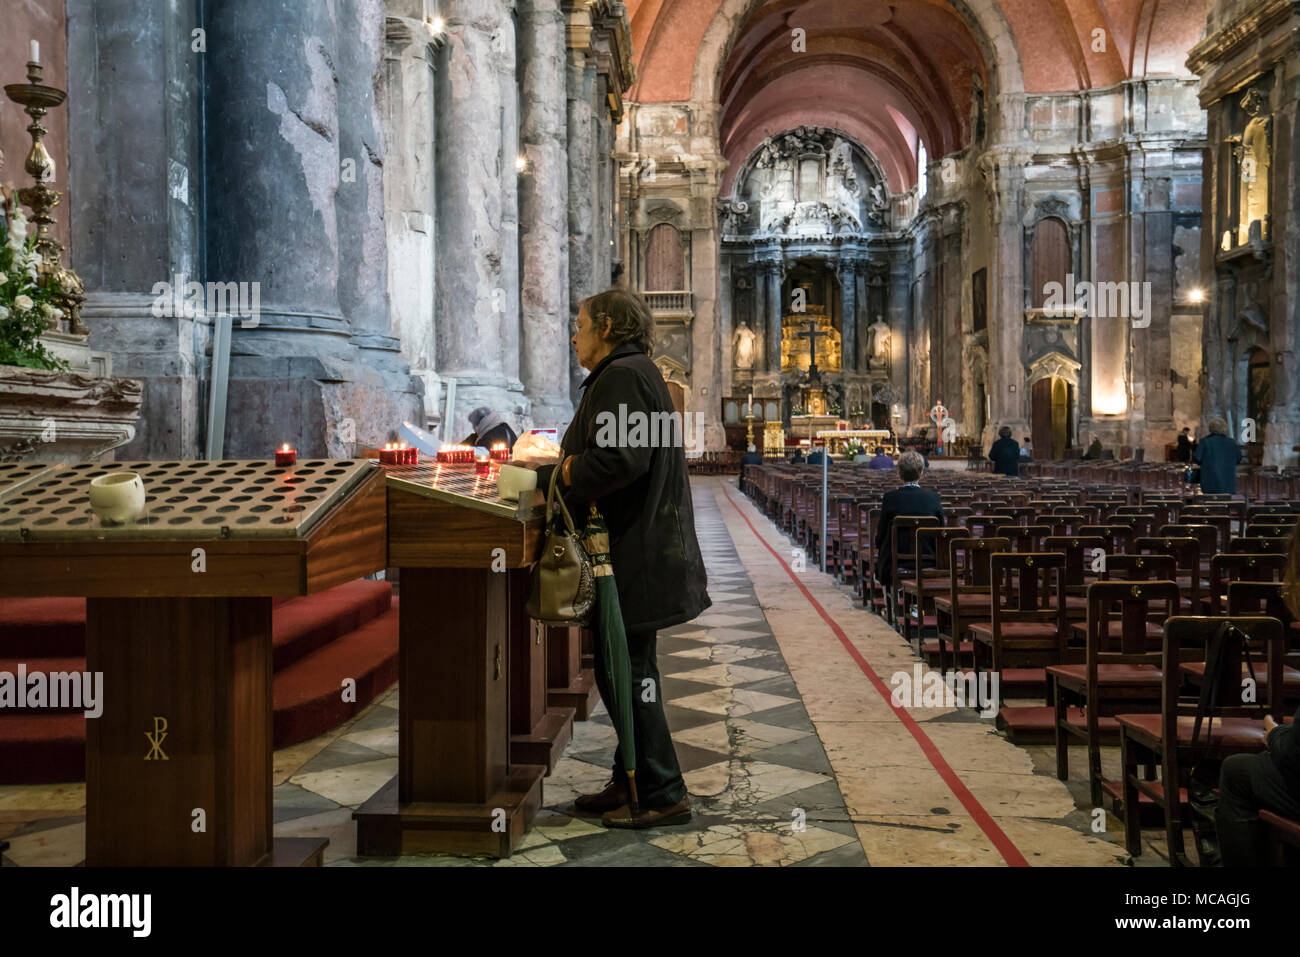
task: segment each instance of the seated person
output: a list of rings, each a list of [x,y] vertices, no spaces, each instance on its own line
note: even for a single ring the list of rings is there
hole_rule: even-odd
[[[1017,478],[1020,455],[1020,447],[1012,437],[1012,429],[1008,426],[1002,426],[999,431],[1000,438],[993,443],[987,456],[994,464],[994,472]]]
[[[462,441],[462,445],[479,446],[490,449],[494,443],[505,443],[507,449],[512,449],[518,437],[500,413],[493,412],[487,407],[480,407],[470,412],[468,418],[475,432]]]
[[[878,447],[872,447],[873,458],[868,461],[867,465],[868,469],[877,470],[893,469],[895,466],[893,459],[885,453],[883,449]]]
[[[899,488],[886,493],[882,499],[882,510],[874,544],[876,557],[876,580],[889,589],[890,583],[892,554],[890,530],[894,519],[900,516],[934,516],[943,522],[943,511],[940,496],[936,492],[920,487],[919,480],[925,467],[920,453],[909,451],[900,456],[897,466],[899,476],[904,484]],[[926,555],[922,559],[923,565],[933,565],[932,543],[928,543]],[[905,542],[910,548],[911,542]]]
[[[1220,769],[1218,801],[1215,810],[1215,822],[1224,867],[1268,867],[1267,828],[1258,818],[1261,808],[1292,820],[1300,819],[1300,717],[1300,709],[1291,724],[1278,725],[1269,717],[1265,717],[1265,752],[1232,755],[1224,759]],[[1300,525],[1299,521],[1291,534],[1288,566],[1283,586],[1284,601],[1293,615],[1300,611]]]
[[[795,453],[791,460],[791,464],[801,464],[805,462],[802,447],[797,447]]]
[[[1022,460],[1031,460],[1032,456],[1031,437],[1025,435],[1020,451],[1020,456]]]
[[[819,446],[813,449],[807,458],[807,464],[816,465],[821,465],[825,463],[825,453],[823,448]]]
[[[763,464],[763,459],[761,455],[757,453],[756,446],[751,444],[748,448],[746,453],[742,458],[741,462],[740,483],[743,488],[745,466],[750,465],[759,465]]]

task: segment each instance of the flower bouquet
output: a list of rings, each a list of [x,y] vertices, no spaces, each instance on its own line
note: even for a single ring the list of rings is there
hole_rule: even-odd
[[[42,255],[35,247],[35,236],[29,235],[27,219],[14,195],[0,192],[0,365],[12,365],[40,369],[67,370],[67,363],[53,355],[41,341],[42,334],[65,315],[55,303],[60,290],[56,281],[39,273],[42,262]]]

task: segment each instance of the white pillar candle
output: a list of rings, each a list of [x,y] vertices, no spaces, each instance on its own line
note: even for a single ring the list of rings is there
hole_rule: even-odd
[[[31,54],[31,61],[39,63],[39,43],[37,40],[33,39],[30,46]]]

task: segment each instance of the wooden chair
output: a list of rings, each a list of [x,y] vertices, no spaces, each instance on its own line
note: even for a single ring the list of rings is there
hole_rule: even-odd
[[[897,628],[899,621],[899,612],[902,596],[900,571],[909,572],[920,565],[916,550],[916,538],[914,532],[915,528],[941,526],[941,521],[933,515],[921,516],[896,516],[892,521],[889,532],[891,549],[890,574],[890,585],[886,597],[888,619]],[[908,609],[903,608],[902,615],[907,616]]]
[[[1158,709],[1161,677],[1159,648],[1153,646],[1148,619],[1154,603],[1166,603],[1166,615],[1172,615],[1178,607],[1179,589],[1173,581],[1123,582],[1110,581],[1093,583],[1088,590],[1087,626],[1084,664],[1051,665],[1046,671],[1055,712],[1057,777],[1068,781],[1068,745],[1072,739],[1082,739],[1088,747],[1088,774],[1093,807],[1102,806],[1103,786],[1100,751],[1104,736],[1115,740],[1119,731],[1114,719],[1116,714]],[[1083,720],[1070,720],[1070,705],[1081,708]],[[1110,624],[1118,607],[1119,633]],[[1102,718],[1110,719],[1103,727]]]
[[[1227,552],[1232,553],[1249,553],[1262,554],[1266,553],[1285,554],[1289,551],[1290,543],[1289,538],[1279,537],[1245,536],[1230,540],[1228,545]]]
[[[948,595],[935,596],[938,665],[941,672],[946,672],[946,644],[950,642],[953,648],[954,670],[961,668],[962,643],[970,624],[991,619],[991,554],[1010,551],[1010,542],[1004,538],[987,537],[983,538],[954,538],[949,543],[950,586]],[[973,644],[967,648],[973,652]]]
[[[934,554],[935,567],[925,569],[918,564],[912,577],[903,579],[902,586],[904,604],[909,606],[914,600],[918,610],[916,623],[918,627],[918,649],[924,640],[926,627],[936,627],[933,603],[936,596],[947,593],[950,587],[951,571],[949,563],[949,543],[954,539],[968,537],[968,530],[960,526],[924,526],[916,528],[917,552]],[[903,638],[910,643],[911,617],[909,613],[904,618]]]
[[[1183,590],[1186,606],[1189,611],[1200,611],[1199,598],[1202,586],[1200,559],[1200,544],[1196,538],[1188,537],[1143,537],[1135,540],[1134,546],[1137,553],[1164,554],[1169,555],[1175,559],[1178,569],[1178,576],[1176,580]]]
[[[1134,536],[1132,527],[1124,524],[1083,525],[1078,531],[1080,537],[1097,537],[1103,539],[1104,543],[1103,547],[1108,555],[1128,552],[1131,548]]]
[[[1258,752],[1264,749],[1263,713],[1282,721],[1281,696],[1266,692],[1282,686],[1282,661],[1285,650],[1284,628],[1278,619],[1248,616],[1217,617],[1170,617],[1165,626],[1162,659],[1163,680],[1160,712],[1119,715],[1123,772],[1123,807],[1127,851],[1135,857],[1141,854],[1139,794],[1144,794],[1163,810],[1171,865],[1187,866],[1180,809],[1184,772],[1198,760],[1222,758],[1238,753]],[[1193,742],[1199,698],[1182,696],[1184,665],[1193,654],[1204,663],[1206,650],[1223,629],[1214,695],[1215,705],[1201,727],[1199,737]],[[1259,683],[1264,696],[1259,703],[1242,704],[1240,679],[1248,645],[1262,646],[1262,665],[1268,680]],[[1136,771],[1141,763],[1158,763],[1162,772],[1159,781],[1143,780]]]
[[[1206,613],[1212,616],[1219,616],[1225,612],[1228,584],[1235,582],[1281,582],[1287,563],[1286,556],[1279,554],[1223,553],[1211,557],[1208,595],[1202,597],[1202,604],[1206,606]]]
[[[1017,669],[1016,682],[1022,684],[1042,682],[1046,677],[1023,672],[1041,671],[1048,665],[1071,661],[1067,648],[1068,636],[1065,613],[1066,583],[1066,555],[1055,552],[995,553],[991,556],[991,620],[974,622],[970,626],[975,687],[979,688],[979,674],[983,652],[987,650],[988,670],[999,677],[999,686],[1003,685],[1009,670]]]
[[[1297,866],[1300,862],[1300,821],[1289,819],[1266,809],[1261,809],[1259,813],[1260,819],[1268,829],[1268,837],[1273,865],[1277,867]],[[1,852],[4,845],[0,845]]]
[[[1276,523],[1256,520],[1247,523],[1246,536],[1282,538],[1289,537],[1294,527],[1294,522]]]
[[[1043,525],[1034,525],[1005,524],[993,526],[992,537],[1006,537],[1011,543],[1012,549],[1017,552],[1031,552],[1043,550],[1043,540],[1051,534],[1050,526]]]

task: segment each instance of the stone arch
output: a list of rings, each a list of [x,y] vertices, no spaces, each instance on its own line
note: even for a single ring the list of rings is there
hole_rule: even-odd
[[[1030,365],[1026,377],[1026,387],[1031,386],[1038,381],[1045,378],[1059,378],[1078,388],[1081,363],[1059,352],[1053,351],[1042,356]]]

